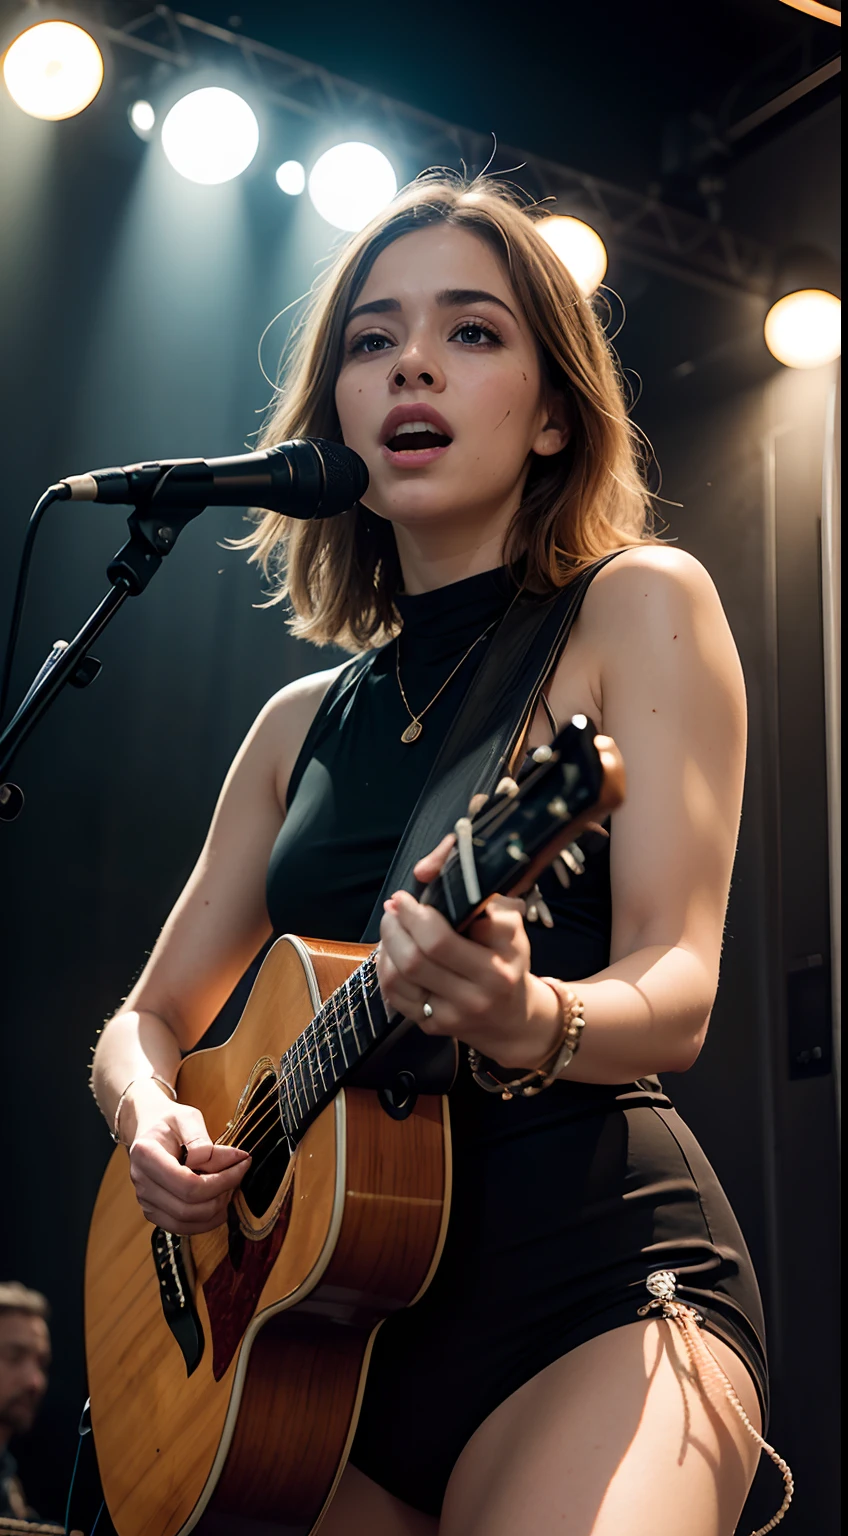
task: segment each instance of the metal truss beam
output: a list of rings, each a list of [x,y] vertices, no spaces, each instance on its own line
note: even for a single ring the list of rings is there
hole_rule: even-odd
[[[755,240],[641,194],[510,145],[494,146],[493,136],[456,125],[339,76],[264,43],[161,5],[119,27],[98,27],[114,46],[132,50],[179,69],[196,69],[213,61],[221,46],[236,51],[267,102],[315,123],[366,121],[412,163],[465,165],[472,172],[486,169],[495,174],[522,171],[522,184],[535,199],[555,199],[555,211],[582,217],[592,224],[622,259],[718,294],[767,293],[774,267],[774,252]]]

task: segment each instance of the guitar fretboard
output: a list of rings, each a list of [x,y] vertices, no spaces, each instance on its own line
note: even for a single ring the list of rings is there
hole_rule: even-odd
[[[389,1022],[377,982],[375,957],[373,953],[331,994],[310,1022],[281,1058],[279,1096],[280,1112],[289,1141],[296,1142],[308,1122],[330,1102],[343,1078],[375,1045],[387,1032]]]

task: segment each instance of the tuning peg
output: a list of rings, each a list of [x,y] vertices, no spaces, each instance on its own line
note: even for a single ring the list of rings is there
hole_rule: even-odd
[[[558,855],[554,860],[552,866],[554,872],[561,885],[566,889],[570,888],[571,881],[570,876],[561,858]]]
[[[526,921],[531,922],[541,921],[542,925],[548,928],[553,928],[554,921],[551,913],[537,883],[528,894],[526,901]]]
[[[585,855],[575,842],[561,849],[559,855],[568,870],[576,876],[583,875],[585,863]]]

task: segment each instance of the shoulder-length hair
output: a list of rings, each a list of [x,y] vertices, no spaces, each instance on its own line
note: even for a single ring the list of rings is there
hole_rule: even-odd
[[[335,386],[342,363],[345,322],[379,254],[405,234],[439,223],[471,232],[487,243],[503,266],[538,345],[546,383],[565,398],[571,432],[567,445],[557,455],[533,458],[521,504],[507,529],[502,555],[507,564],[525,556],[523,586],[544,593],[564,586],[588,565],[608,553],[649,539],[650,497],[644,478],[644,440],[629,419],[620,367],[596,311],[538,231],[538,220],[547,210],[525,207],[517,190],[482,176],[470,182],[451,171],[430,171],[403,189],[386,209],[346,243],[313,288],[306,308],[294,331],[273,400],[258,439],[258,448],[303,435],[343,441],[335,403]],[[334,643],[355,651],[383,642],[399,627],[394,598],[402,580],[392,524],[359,505],[339,518],[303,521],[265,513],[252,533],[237,542],[275,583],[269,603],[289,599],[293,612],[288,625],[295,634],[319,644]]]

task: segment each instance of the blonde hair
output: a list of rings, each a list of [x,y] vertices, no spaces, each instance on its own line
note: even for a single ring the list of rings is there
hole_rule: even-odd
[[[16,1281],[0,1282],[0,1315],[11,1312],[22,1312],[48,1320],[50,1315],[49,1303],[43,1294],[27,1287]]]
[[[597,313],[538,231],[538,218],[547,210],[526,207],[518,190],[482,176],[470,182],[452,171],[429,171],[402,190],[383,212],[347,242],[313,288],[306,310],[294,331],[276,395],[259,436],[259,448],[293,437],[316,436],[342,441],[334,390],[342,362],[345,321],[379,254],[403,235],[440,223],[471,232],[486,242],[502,263],[540,350],[546,384],[565,397],[571,432],[567,447],[549,458],[533,458],[522,501],[505,535],[503,558],[508,564],[526,555],[523,585],[545,593],[567,585],[583,568],[609,552],[650,539],[650,496],[644,480],[644,439],[629,420],[620,368]],[[379,643],[399,626],[393,599],[402,582],[392,524],[358,507],[336,519],[301,521],[265,513],[252,533],[237,543],[275,583],[270,603],[289,598],[293,612],[288,624],[295,634],[319,644],[335,643],[355,651]]]

